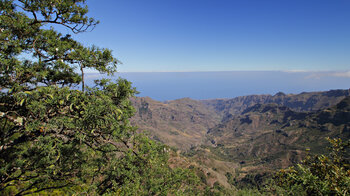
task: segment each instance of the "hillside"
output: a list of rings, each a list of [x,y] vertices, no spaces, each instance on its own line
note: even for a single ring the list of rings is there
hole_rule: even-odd
[[[279,168],[283,168],[299,162],[305,155],[306,149],[310,149],[311,153],[321,153],[327,144],[325,137],[331,137],[350,138],[350,99],[348,90],[332,90],[324,92],[301,93],[296,95],[279,93],[273,96],[269,95],[255,95],[239,97],[231,99],[199,100],[194,100],[187,98],[164,102],[155,101],[147,97],[136,98],[132,100],[137,112],[131,122],[142,130],[150,134],[152,138],[182,151],[185,156],[201,169],[206,176],[206,183],[211,186],[217,181],[226,188],[230,188],[232,184],[246,180],[252,175],[263,175]]]
[[[211,110],[199,101],[194,100],[187,98],[171,101],[165,103],[156,101],[146,97],[132,99],[133,104],[136,109],[136,115],[132,118],[131,122],[137,126],[142,130],[149,132],[152,138],[159,141],[176,148],[184,150],[189,149],[190,147],[202,144],[208,129],[213,127],[220,122],[221,118],[215,111]]]
[[[306,149],[310,149],[311,153],[317,153],[327,145],[325,137],[331,137],[350,138],[350,112],[349,108],[350,102],[350,97],[347,97],[335,106],[315,112],[297,112],[293,111],[287,107],[274,104],[259,104],[249,108],[241,114],[210,129],[207,136],[209,143],[211,143],[211,151],[223,159],[241,163],[241,167],[246,171],[257,171],[272,170],[278,168],[283,168],[300,161]]]
[[[293,111],[314,111],[326,108],[337,103],[350,94],[348,90],[330,90],[332,91],[303,93],[299,94],[288,94],[278,93],[274,96],[270,95],[254,95],[238,97],[231,99],[197,100],[186,98],[164,102],[160,102],[147,97],[142,97],[131,99],[136,110],[136,114],[132,119],[132,123],[137,126],[142,130],[148,132],[152,138],[159,141],[182,150],[187,150],[191,147],[201,145],[205,140],[205,136],[208,131],[223,122],[231,120],[235,116],[243,113],[248,108],[258,104],[267,104],[272,103],[290,108]]]
[[[203,100],[202,102],[208,106],[214,109],[218,113],[226,115],[233,115],[242,113],[246,109],[256,104],[263,104],[274,103],[288,107],[295,111],[315,111],[321,109],[326,108],[339,102],[345,97],[350,95],[348,90],[329,90],[331,91],[317,92],[305,92],[298,94],[285,94],[281,92],[274,95],[256,95],[242,96],[230,99],[223,99]]]

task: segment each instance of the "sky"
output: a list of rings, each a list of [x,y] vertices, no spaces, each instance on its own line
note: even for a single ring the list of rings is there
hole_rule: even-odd
[[[118,69],[122,72],[177,72],[200,71],[255,71],[259,70],[306,71],[335,71],[342,72],[350,70],[350,0],[344,0],[102,0],[88,0],[89,15],[100,20],[100,24],[91,32],[75,35],[75,37],[86,45],[95,45],[113,50],[113,54],[123,63]]]

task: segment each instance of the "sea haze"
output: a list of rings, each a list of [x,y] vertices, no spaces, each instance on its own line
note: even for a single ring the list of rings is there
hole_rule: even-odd
[[[350,82],[350,72],[305,72],[295,71],[291,72],[281,71],[228,71],[224,72],[130,72],[118,73],[111,79],[116,79],[119,77],[127,79],[132,82],[134,87],[141,93],[136,96],[147,96],[160,101],[172,100],[187,97],[195,99],[233,98],[239,96],[257,94],[274,94],[278,92],[291,93],[295,94],[297,93],[315,91],[323,91],[333,89],[348,89]],[[88,85],[92,85],[93,80],[104,77],[98,74],[90,73],[86,76]]]

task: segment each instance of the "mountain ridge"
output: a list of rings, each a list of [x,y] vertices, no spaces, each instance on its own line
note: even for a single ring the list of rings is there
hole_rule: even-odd
[[[238,97],[230,99],[196,100],[186,98],[163,102],[156,101],[150,98],[137,97],[131,100],[136,110],[136,115],[131,119],[132,124],[138,126],[140,130],[148,132],[152,138],[177,149],[190,159],[211,177],[210,186],[216,181],[229,188],[229,176],[235,176],[235,179],[242,180],[255,173],[268,173],[280,168],[284,168],[297,163],[305,157],[306,153],[305,149],[310,149],[309,153],[322,153],[327,144],[326,137],[350,138],[350,103],[349,90],[333,90],[327,91],[296,94],[285,94],[280,92],[274,95],[255,95]]]
[[[150,133],[152,138],[174,147],[178,148],[182,150],[186,150],[195,145],[200,145],[203,141],[203,139],[208,130],[221,123],[229,120],[235,116],[244,113],[249,108],[258,104],[275,104],[289,108],[293,111],[315,111],[326,108],[339,102],[345,97],[350,95],[349,90],[340,90],[336,90],[313,92],[305,92],[298,94],[286,94],[279,92],[274,95],[254,95],[242,96],[229,99],[196,100],[189,98],[184,98],[162,102],[154,100],[149,97],[137,97],[132,99],[132,103],[136,110],[136,115],[131,119],[132,124],[138,126],[140,129]]]

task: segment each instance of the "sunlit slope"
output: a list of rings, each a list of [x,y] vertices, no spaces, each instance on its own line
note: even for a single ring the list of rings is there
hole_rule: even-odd
[[[133,117],[132,122],[140,128],[140,129],[149,133],[153,139],[158,140],[166,144],[183,150],[188,149],[192,146],[200,145],[205,137],[207,130],[213,127],[220,122],[221,118],[215,111],[211,110],[199,101],[194,100],[187,98],[172,101],[164,103],[153,100],[147,97],[143,98],[137,98],[132,101],[137,111],[136,115]]]

